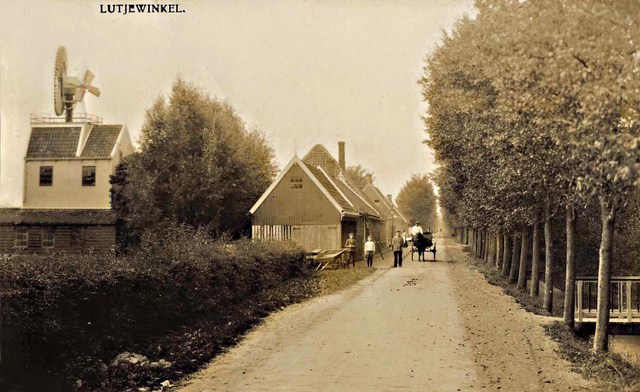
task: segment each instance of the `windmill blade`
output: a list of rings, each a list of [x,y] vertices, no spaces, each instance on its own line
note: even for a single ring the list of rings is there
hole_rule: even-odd
[[[94,80],[95,76],[90,70],[86,70],[84,78],[83,83],[87,85],[91,85],[92,81]]]
[[[99,89],[97,87],[89,85],[85,86],[83,85],[90,93],[97,97],[99,97],[101,93]]]
[[[100,90],[96,87],[91,85],[92,81],[94,80],[95,76],[90,70],[87,70],[85,74],[84,80],[82,86],[85,89],[95,96],[98,97],[100,96]],[[81,94],[84,95],[84,92]]]

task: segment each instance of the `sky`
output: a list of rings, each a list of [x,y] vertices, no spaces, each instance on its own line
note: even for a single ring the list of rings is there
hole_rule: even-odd
[[[421,119],[426,110],[417,81],[421,77],[424,61],[461,15],[473,13],[472,0],[235,1],[194,0],[177,1],[186,12],[178,14],[102,14],[99,7],[106,1],[78,0],[0,0],[0,207],[19,207],[22,201],[24,156],[28,142],[30,113],[53,113],[53,69],[56,50],[61,45],[66,46],[68,59],[67,75],[82,77],[88,67],[96,76],[93,84],[103,92],[98,99],[88,94],[75,110],[104,117],[104,123],[126,123],[135,144],[147,110],[158,96],[167,95],[174,80],[180,76],[209,94],[232,104],[249,126],[262,130],[275,151],[276,164],[282,169],[296,153],[301,157],[315,144],[324,144],[337,159],[337,141],[346,141],[346,165],[359,164],[375,173],[375,182],[385,194],[396,194],[411,175],[431,172],[434,168],[433,155],[422,142],[426,135]],[[141,0],[136,3],[156,3]]]

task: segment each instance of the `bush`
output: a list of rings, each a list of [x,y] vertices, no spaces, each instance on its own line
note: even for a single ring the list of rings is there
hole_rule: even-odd
[[[289,243],[256,243],[246,240],[232,242],[211,239],[204,231],[170,225],[143,236],[139,248],[120,258],[101,254],[71,255],[58,254],[41,257],[17,256],[3,261],[1,266],[6,290],[2,298],[2,361],[0,365],[0,389],[35,391],[47,384],[47,390],[123,390],[141,383],[152,383],[192,370],[213,355],[272,309],[310,294],[312,272],[305,267],[302,250]],[[153,360],[167,359],[172,365],[121,370],[124,366],[110,366],[112,360],[123,351],[141,353]],[[181,348],[185,341],[188,349]]]

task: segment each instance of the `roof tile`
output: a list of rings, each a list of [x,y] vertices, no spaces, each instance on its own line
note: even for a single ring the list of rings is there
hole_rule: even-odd
[[[95,125],[92,129],[80,157],[109,157],[113,149],[122,128],[122,125]]]
[[[28,158],[70,158],[75,157],[76,151],[78,144],[81,128],[79,127],[32,127],[31,134],[26,156]]]
[[[0,225],[93,225],[104,225],[115,224],[117,217],[116,213],[110,209],[26,209],[11,208],[7,209],[0,209]]]

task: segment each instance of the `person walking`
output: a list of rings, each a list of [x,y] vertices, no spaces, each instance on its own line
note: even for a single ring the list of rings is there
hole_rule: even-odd
[[[367,261],[367,267],[372,267],[373,263],[373,257],[375,253],[375,243],[373,240],[372,236],[368,236],[368,240],[365,242],[364,249],[365,254]]]
[[[354,268],[355,268],[356,243],[356,241],[353,233],[349,233],[349,238],[346,240],[345,245],[347,256],[347,268],[349,267],[349,263],[351,262]]]
[[[398,230],[392,240],[392,248],[394,256],[394,268],[398,267],[402,267],[402,257],[404,241],[400,234]]]

